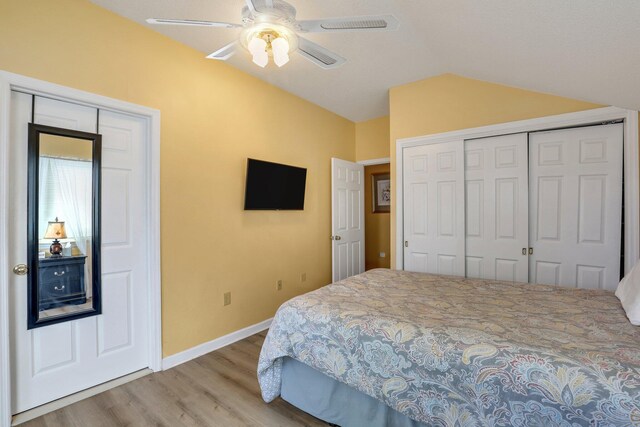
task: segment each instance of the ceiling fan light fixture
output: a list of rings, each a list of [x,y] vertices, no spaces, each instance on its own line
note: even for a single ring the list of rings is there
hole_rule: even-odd
[[[244,29],[240,35],[240,43],[253,57],[253,62],[262,67],[269,61],[268,57],[272,56],[275,64],[279,67],[284,66],[289,60],[289,54],[297,50],[298,46],[298,36],[292,28],[275,23],[267,22],[260,22]],[[266,59],[262,53],[266,52]]]

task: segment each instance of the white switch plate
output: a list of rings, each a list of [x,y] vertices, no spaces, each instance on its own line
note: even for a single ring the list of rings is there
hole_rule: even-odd
[[[382,258],[386,257],[386,253],[384,252],[380,252],[379,254],[380,258]]]

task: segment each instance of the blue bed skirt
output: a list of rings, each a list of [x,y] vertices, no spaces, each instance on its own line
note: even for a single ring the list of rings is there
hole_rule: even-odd
[[[281,396],[284,400],[319,419],[343,427],[426,427],[425,424],[415,421],[387,406],[382,402],[329,377],[303,363],[288,357],[283,357]]]

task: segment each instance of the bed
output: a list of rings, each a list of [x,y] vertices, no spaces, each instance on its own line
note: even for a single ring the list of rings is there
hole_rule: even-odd
[[[258,377],[264,401],[269,402],[288,390],[300,398],[302,409],[329,422],[344,425],[366,425],[348,416],[361,405],[378,424],[417,426],[422,425],[449,426],[615,426],[640,425],[640,328],[630,324],[617,298],[612,292],[491,281],[377,269],[329,285],[284,303],[276,314],[261,351],[258,367]],[[343,405],[349,393],[355,397],[352,404]],[[342,408],[336,408],[336,402],[343,402]],[[330,399],[335,391],[339,398]]]

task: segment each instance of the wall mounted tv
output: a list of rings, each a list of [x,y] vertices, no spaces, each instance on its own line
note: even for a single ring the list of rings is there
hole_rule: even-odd
[[[303,168],[248,158],[247,169],[244,210],[304,210],[304,202],[307,170]]]

